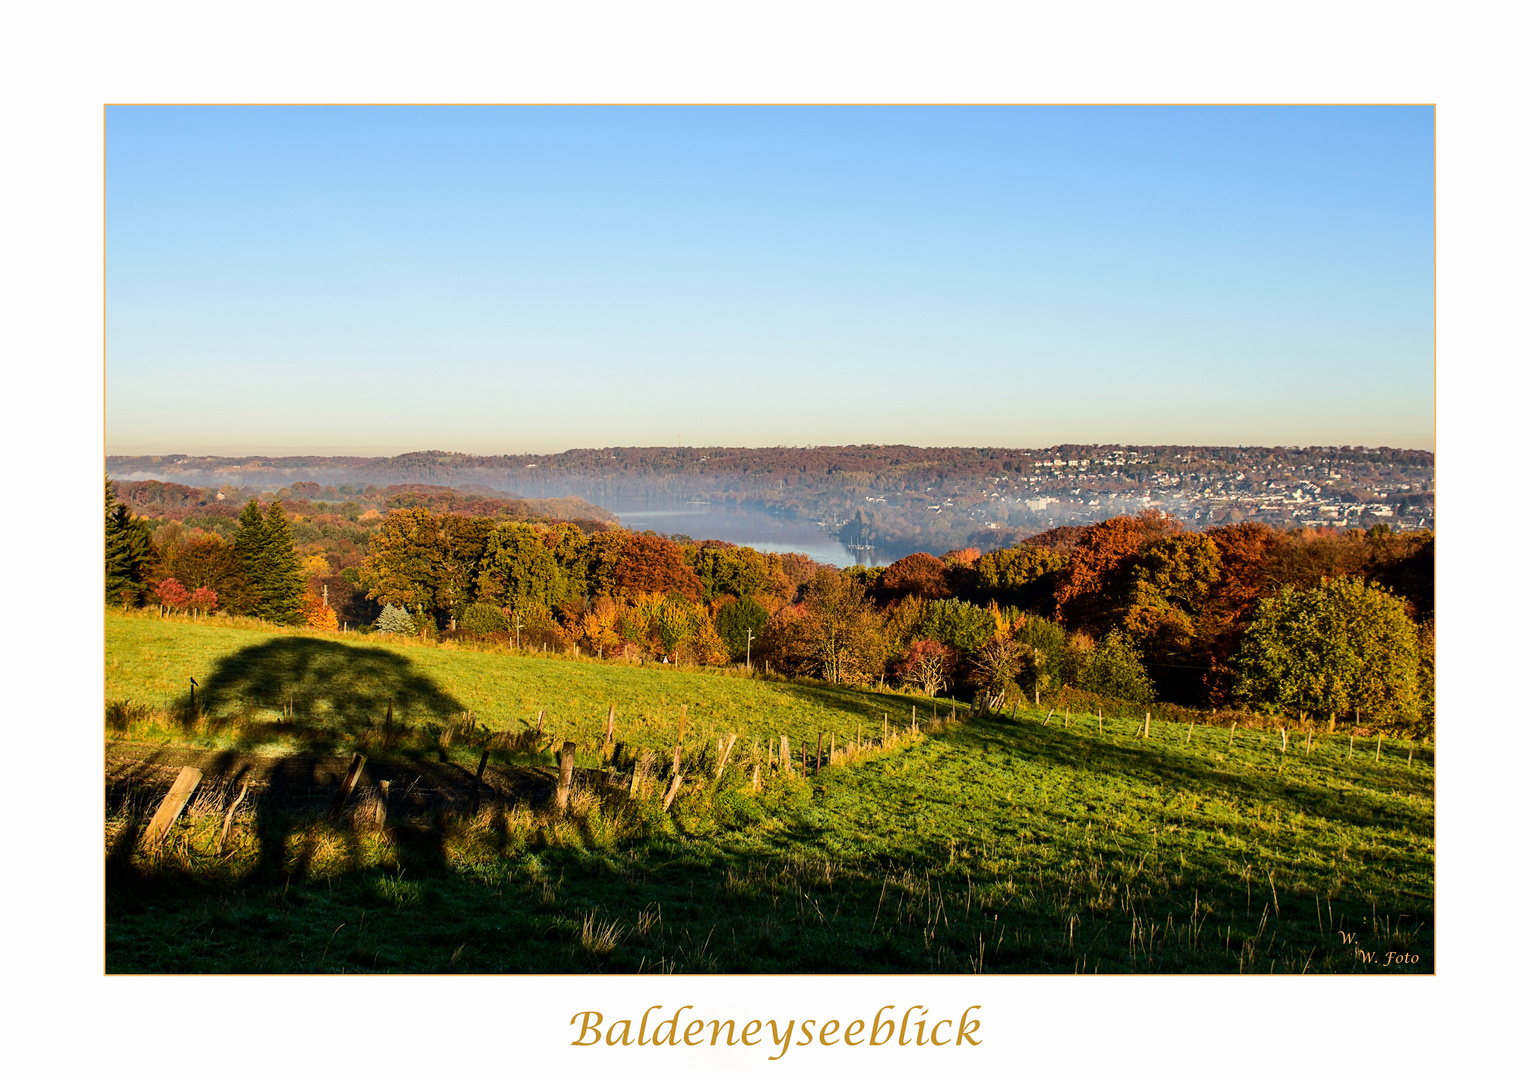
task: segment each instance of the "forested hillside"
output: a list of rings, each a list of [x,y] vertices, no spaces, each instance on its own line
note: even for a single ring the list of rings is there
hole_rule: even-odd
[[[1248,521],[1193,530],[1158,510],[1045,532],[1000,550],[957,549],[939,557],[918,551],[882,568],[833,569],[796,554],[770,554],[713,540],[678,540],[581,521],[535,518],[538,505],[420,486],[376,491],[368,510],[355,498],[334,506],[326,490],[292,485],[281,499],[217,508],[175,485],[117,487],[134,505],[115,501],[109,480],[106,599],[115,604],[256,617],[329,631],[344,626],[381,633],[527,644],[643,663],[715,665],[745,663],[843,684],[901,683],[931,694],[948,689],[997,706],[1068,689],[1130,702],[1166,701],[1199,708],[1247,708],[1333,727],[1351,715],[1355,724],[1425,732],[1433,722],[1434,593],[1432,533],[1325,529],[1283,530]]]
[[[431,484],[550,497],[575,496],[610,507],[701,501],[723,508],[752,507],[793,519],[816,522],[851,546],[874,549],[887,561],[919,550],[935,554],[972,545],[990,551],[1055,526],[1082,525],[1153,506],[1193,526],[1254,521],[1283,528],[1388,526],[1398,531],[1431,527],[1435,508],[1432,453],[1385,447],[1242,447],[1062,445],[1045,449],[860,445],[836,447],[616,447],[540,455],[479,455],[426,451],[385,458],[217,458],[176,455],[108,458],[111,476],[206,485],[237,484],[274,490],[285,484]]]

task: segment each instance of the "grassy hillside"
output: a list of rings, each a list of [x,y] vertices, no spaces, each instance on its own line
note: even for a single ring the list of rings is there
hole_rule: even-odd
[[[238,807],[228,848],[218,840],[231,792],[210,787],[160,856],[132,852],[133,830],[158,792],[109,802],[108,968],[117,971],[541,971],[1278,972],[1433,971],[1433,767],[1429,749],[1360,743],[1292,736],[1284,758],[1277,733],[1184,727],[1157,723],[1140,739],[1134,719],[1044,718],[973,718],[802,780],[771,773],[757,795],[737,768],[686,793],[665,813],[658,798],[584,797],[567,816],[538,805],[505,804],[371,829]],[[621,739],[664,747],[686,702],[695,737],[732,730],[743,740],[880,730],[882,711],[907,714],[910,698],[695,672],[487,655],[109,615],[107,629],[107,698],[178,707],[191,673],[218,704],[252,714],[245,729],[208,728],[193,741],[283,740],[261,725],[296,694],[295,710],[344,728],[391,697],[422,721],[435,709],[469,709],[494,729],[547,708],[547,724],[592,744],[609,701],[618,703]],[[237,690],[269,697],[236,704]]]

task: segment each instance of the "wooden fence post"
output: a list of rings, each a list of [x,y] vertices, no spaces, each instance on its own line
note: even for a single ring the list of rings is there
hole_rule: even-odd
[[[377,825],[382,827],[387,823],[389,813],[388,805],[390,786],[390,780],[380,780],[377,785],[378,815]]]
[[[569,803],[574,769],[575,743],[566,740],[563,744],[560,753],[560,768],[558,784],[556,792],[556,802],[558,810],[565,811]]]
[[[760,770],[760,766],[757,762],[754,766],[752,777],[752,790],[756,793],[760,792],[761,788]]]
[[[1098,732],[1099,736],[1103,734],[1103,717],[1101,708],[1099,707],[1097,712],[1098,726]]]
[[[1377,764],[1380,761],[1381,747],[1383,736],[1378,734],[1376,741],[1376,749],[1375,760]]]
[[[807,774],[807,742],[804,738],[801,743],[801,774],[802,778],[806,778]]]
[[[160,804],[145,833],[145,841],[153,847],[163,841],[171,826],[202,779],[202,771],[188,766],[181,769],[170,790]]]
[[[818,737],[814,760],[814,777],[818,775],[822,761],[824,734],[820,732]]]
[[[339,815],[346,801],[350,796],[363,768],[365,757],[360,753],[355,753],[335,796],[327,817],[334,819]]]
[[[1184,745],[1190,744],[1190,742],[1193,731],[1195,720],[1191,720],[1189,726],[1189,730],[1184,741]]]
[[[609,706],[608,716],[604,740],[604,744],[607,746],[614,744],[614,735],[616,708],[615,703],[611,702]]]
[[[716,769],[716,778],[720,779],[725,769],[725,766],[729,758],[736,740],[736,733],[730,733],[724,750],[721,756]]]
[[[489,750],[484,749],[481,755],[477,770],[475,775],[471,813],[474,816],[479,813],[481,794],[482,779],[489,755]]]
[[[1236,722],[1232,722],[1232,726],[1227,746],[1233,745],[1234,736],[1237,724]]]
[[[663,799],[662,807],[666,811],[669,807],[676,796],[682,783],[683,775],[676,772],[670,785]]]
[[[1151,713],[1147,710],[1146,716],[1143,729],[1143,737],[1147,739],[1149,736]]]
[[[682,745],[685,736],[687,704],[681,705],[679,728],[673,755],[673,772],[677,774],[681,769]]]
[[[537,739],[543,737],[543,725],[544,709],[538,711],[537,718],[536,733]]]
[[[1017,712],[1020,703],[1019,699],[1013,703],[1013,707],[1011,715],[1011,721],[1013,722],[1016,720]]]
[[[780,738],[780,750],[781,767],[784,773],[790,773],[792,766],[792,760],[788,736],[783,733]]]
[[[219,851],[223,853],[229,831],[231,827],[236,810],[244,799],[250,786],[250,781],[244,782],[240,791],[236,798],[227,809],[223,822],[220,836]]]

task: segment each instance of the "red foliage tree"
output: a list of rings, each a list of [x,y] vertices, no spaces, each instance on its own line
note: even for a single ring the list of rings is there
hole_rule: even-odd
[[[155,601],[164,608],[172,610],[179,610],[187,606],[190,596],[187,589],[178,581],[174,578],[166,578],[156,585],[154,591]]]
[[[1227,623],[1249,614],[1257,601],[1271,591],[1269,565],[1282,538],[1277,531],[1263,524],[1247,522],[1220,526],[1207,530],[1206,534],[1214,543],[1220,555],[1221,565],[1219,578],[1210,594],[1208,609],[1212,618]]]
[[[679,547],[666,538],[632,535],[622,550],[615,566],[615,582],[618,591],[632,595],[648,592],[668,594],[677,593],[693,600],[702,599],[702,588],[698,576],[685,563]]]
[[[1157,509],[1147,509],[1136,517],[1118,516],[1091,527],[1081,538],[1074,550],[1055,594],[1056,614],[1067,626],[1100,635],[1119,621],[1128,591],[1128,580],[1135,558],[1146,545],[1180,531],[1181,526],[1175,519]]]
[[[928,553],[918,552],[899,559],[884,569],[877,585],[878,594],[884,602],[894,601],[906,595],[914,595],[927,600],[941,599],[953,595],[947,581],[947,568],[941,559]]]
[[[902,660],[895,667],[895,673],[903,684],[915,686],[928,696],[932,696],[949,686],[960,664],[960,655],[954,648],[925,637],[916,641],[910,646]]]
[[[816,576],[819,565],[806,555],[799,552],[785,552],[776,555],[791,595],[795,595]]]

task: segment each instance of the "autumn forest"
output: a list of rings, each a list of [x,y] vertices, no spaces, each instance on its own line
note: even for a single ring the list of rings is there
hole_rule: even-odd
[[[1122,701],[1281,715],[1332,730],[1350,716],[1355,727],[1427,735],[1433,724],[1434,597],[1432,533],[1328,528],[1284,530],[1251,521],[1191,530],[1159,510],[1048,530],[997,550],[956,549],[940,557],[917,551],[882,567],[835,569],[798,554],[769,553],[710,539],[673,538],[621,529],[607,512],[575,499],[525,500],[423,484],[328,487],[306,481],[244,501],[207,490],[155,481],[107,482],[107,602],[113,605],[250,617],[311,627],[474,643],[489,640],[639,664],[740,665],[840,684],[906,686],[930,695],[945,691],[997,707],[1067,689]]]

